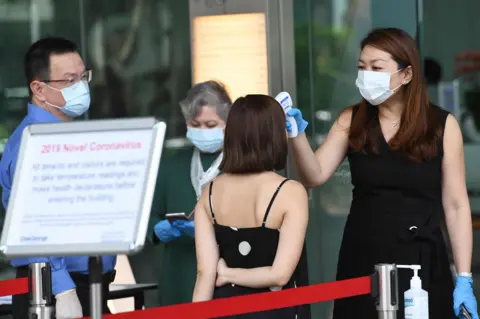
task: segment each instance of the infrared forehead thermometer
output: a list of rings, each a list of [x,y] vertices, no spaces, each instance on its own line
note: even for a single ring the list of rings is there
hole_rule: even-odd
[[[275,98],[277,101],[281,106],[285,113],[287,121],[289,122],[291,126],[291,130],[288,134],[289,138],[293,138],[297,136],[298,134],[298,129],[297,124],[294,118],[290,116],[288,116],[287,112],[291,110],[293,106],[293,102],[291,96],[286,92],[280,92]]]

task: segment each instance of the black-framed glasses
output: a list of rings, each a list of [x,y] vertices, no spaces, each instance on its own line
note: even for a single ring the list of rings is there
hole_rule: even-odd
[[[50,83],[60,83],[58,82],[64,83],[68,85],[72,85],[77,82],[79,81],[83,81],[90,82],[92,78],[92,71],[91,69],[87,69],[85,72],[84,71],[78,80],[78,78],[74,78],[58,80],[44,80],[41,82]]]

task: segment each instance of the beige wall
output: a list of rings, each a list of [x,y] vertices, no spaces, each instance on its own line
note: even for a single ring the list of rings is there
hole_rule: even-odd
[[[124,255],[119,255],[117,258],[117,263],[115,268],[117,273],[115,279],[114,284],[135,284],[136,282],[132,271],[127,257]],[[134,310],[134,299],[133,297],[127,298],[108,301],[108,305],[111,312],[115,314],[116,313],[126,312]]]

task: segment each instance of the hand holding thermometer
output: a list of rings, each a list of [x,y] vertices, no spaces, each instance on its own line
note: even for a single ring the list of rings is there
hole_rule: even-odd
[[[288,116],[287,112],[291,110],[293,106],[293,102],[288,92],[280,92],[275,98],[277,101],[281,106],[285,113],[287,120],[290,124],[291,126],[291,130],[288,134],[289,138],[293,138],[297,136],[298,134],[298,129],[297,124],[294,118],[290,116]]]

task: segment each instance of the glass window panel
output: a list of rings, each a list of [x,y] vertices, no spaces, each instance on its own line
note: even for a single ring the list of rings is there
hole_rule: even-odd
[[[467,188],[473,217],[474,230],[474,247],[472,265],[473,276],[478,290],[478,278],[480,274],[480,251],[475,249],[480,241],[480,181],[480,171],[477,164],[480,157],[480,40],[480,22],[477,14],[480,9],[480,2],[473,0],[462,1],[462,5],[452,5],[448,0],[423,0],[423,22],[420,26],[423,34],[422,49],[422,54],[429,83],[429,90],[432,100],[448,110],[456,117],[462,131],[464,143]],[[472,57],[467,59],[458,58],[467,52]]]
[[[88,116],[93,119],[154,115],[167,121],[168,137],[183,136],[185,131],[184,119],[180,112],[178,103],[185,95],[191,84],[189,30],[188,2],[170,0],[140,1],[84,0],[85,14],[85,42],[88,65],[93,69],[92,92],[92,106]]]
[[[23,69],[23,57],[30,44],[44,36],[53,34],[66,37],[75,41],[80,45],[78,2],[69,2],[54,0],[13,0],[11,1],[0,1],[0,49],[0,154],[2,153],[7,138],[20,122],[26,114],[26,105],[28,101],[28,88],[25,81]],[[14,277],[14,272],[6,261],[0,257],[0,280]],[[4,214],[2,206],[0,214],[3,222]]]
[[[28,99],[28,91],[23,72],[23,57],[30,44],[44,36],[50,35],[66,37],[77,44],[88,68],[93,69],[93,78],[90,84],[92,96],[92,105],[88,116],[94,119],[153,115],[166,120],[168,125],[168,138],[184,136],[185,128],[184,119],[179,110],[178,101],[183,98],[191,85],[188,1],[173,0],[0,0],[0,74],[0,155],[2,151],[5,140],[25,116]],[[161,252],[147,246],[145,254],[151,262],[151,254],[155,255],[155,266],[158,266]],[[146,293],[146,306],[154,305],[159,301],[155,291]],[[0,259],[0,280],[5,276],[10,277],[14,275],[9,266],[3,273],[1,268],[9,265]],[[147,264],[140,254],[132,261],[138,265]],[[137,278],[137,281],[157,282],[153,275],[148,278]],[[150,269],[140,269],[137,271],[148,274],[156,272]]]

